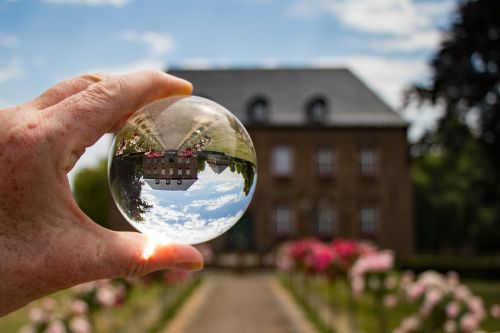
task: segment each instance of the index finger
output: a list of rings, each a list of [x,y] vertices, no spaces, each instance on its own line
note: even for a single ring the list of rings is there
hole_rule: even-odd
[[[187,81],[159,71],[142,71],[130,74],[117,76],[103,80],[89,86],[83,91],[67,98],[55,105],[44,110],[51,118],[55,118],[60,125],[64,134],[68,134],[69,140],[72,145],[72,149],[91,146],[104,134],[114,129],[136,111],[146,104],[167,96],[192,94],[192,85]]]

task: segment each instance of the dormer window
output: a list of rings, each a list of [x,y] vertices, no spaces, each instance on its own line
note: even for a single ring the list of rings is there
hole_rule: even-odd
[[[309,103],[307,105],[307,116],[310,123],[318,124],[322,124],[326,121],[327,111],[328,113],[327,104],[324,98],[320,97],[316,97],[316,98],[311,99]]]
[[[259,123],[261,124],[264,123],[268,120],[269,112],[269,106],[267,100],[263,97],[257,97],[252,100],[248,105],[248,117],[251,123]]]

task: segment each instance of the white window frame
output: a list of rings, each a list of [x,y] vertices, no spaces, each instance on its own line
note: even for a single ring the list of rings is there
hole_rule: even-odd
[[[335,206],[328,203],[319,203],[316,214],[316,224],[318,236],[326,236],[331,237],[335,235],[336,231],[336,211]]]
[[[288,205],[279,205],[274,208],[274,223],[276,234],[279,236],[290,236],[293,231],[293,213],[292,208]]]
[[[375,149],[371,147],[362,147],[359,153],[359,160],[360,170],[362,175],[371,176],[375,175],[377,171],[378,165],[378,160],[377,153]]]
[[[378,214],[376,205],[372,203],[363,203],[359,208],[359,222],[360,232],[362,236],[374,236],[377,230],[377,214]]]
[[[271,160],[272,166],[272,171],[274,176],[283,177],[288,177],[293,175],[294,171],[294,154],[293,150],[291,146],[285,145],[277,145],[272,150],[272,156]]]
[[[336,165],[336,155],[335,150],[329,147],[325,146],[317,147],[316,154],[316,171],[319,176],[331,176],[335,173]]]

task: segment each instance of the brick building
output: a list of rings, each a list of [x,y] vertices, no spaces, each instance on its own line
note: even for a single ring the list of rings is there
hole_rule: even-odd
[[[198,167],[197,155],[183,156],[179,156],[178,150],[168,150],[164,152],[155,152],[156,154],[145,154],[143,157],[144,180],[151,188],[160,190],[181,191],[185,191],[195,183],[197,179]]]
[[[399,255],[413,252],[412,200],[406,137],[407,125],[399,116],[352,73],[346,69],[239,69],[235,70],[171,70],[171,74],[188,80],[194,84],[194,94],[212,99],[224,106],[238,117],[246,127],[256,148],[258,167],[258,182],[253,200],[245,216],[230,231],[212,242],[218,250],[244,249],[262,252],[270,250],[279,240],[311,236],[329,239],[334,237],[363,238],[371,239],[381,246],[394,249]]]

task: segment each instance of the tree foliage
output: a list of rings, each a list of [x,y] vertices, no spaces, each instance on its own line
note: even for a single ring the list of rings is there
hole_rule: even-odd
[[[104,159],[99,162],[97,166],[80,170],[76,175],[74,180],[73,193],[75,199],[79,206],[92,220],[101,225],[107,227],[108,225],[108,220],[110,197],[107,180],[107,161]]]
[[[432,76],[429,85],[415,86],[408,95],[443,106],[445,112],[435,131],[428,132],[412,149],[419,156],[415,162],[413,173],[416,189],[416,220],[419,233],[419,246],[429,249],[441,247],[463,248],[469,245],[475,249],[490,251],[500,249],[500,60],[500,0],[470,0],[460,2],[451,27],[444,35],[443,41],[431,62]]]

